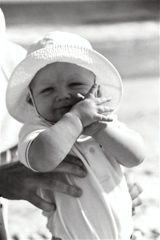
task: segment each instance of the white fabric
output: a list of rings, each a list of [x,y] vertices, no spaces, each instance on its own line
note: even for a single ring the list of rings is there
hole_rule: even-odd
[[[17,145],[18,143],[18,136],[20,129],[22,126],[22,124],[11,117],[7,110],[5,100],[5,96],[9,78],[11,74],[14,69],[18,64],[25,56],[26,54],[26,50],[20,46],[16,44],[10,42],[6,40],[4,35],[0,40],[0,101],[1,105],[0,116],[0,130],[1,128],[0,137],[0,152],[3,152]]]
[[[78,139],[71,151],[70,154],[76,156],[82,160],[89,174],[84,178],[79,178],[66,174],[64,180],[70,184],[79,186],[83,191],[83,195],[79,198],[74,198],[58,192],[52,193],[46,190],[41,192],[44,198],[50,201],[55,198],[57,208],[55,212],[45,213],[44,214],[48,219],[47,225],[53,236],[59,237],[63,240],[68,239],[77,239],[93,240],[110,239],[115,240],[121,239],[125,240],[130,239],[133,230],[132,221],[132,203],[124,176],[120,166],[117,160],[103,149],[91,138],[84,139]],[[40,132],[51,126],[39,118],[36,124],[25,125],[22,129],[20,136],[19,154],[22,161],[27,167],[27,152],[28,146]],[[117,121],[113,121],[120,126],[119,127],[127,129],[126,126]]]
[[[12,118],[9,114],[6,107],[5,98],[6,91],[9,78],[13,70],[21,60],[25,57],[26,53],[26,50],[20,46],[11,42],[9,42],[6,38],[6,34],[5,17],[0,7],[0,153],[7,151],[7,153],[9,153],[9,149],[17,145],[18,143],[18,136],[20,129],[22,125]],[[1,197],[0,201],[3,206],[3,219],[7,233],[8,231],[8,200]],[[7,156],[6,160],[6,164],[9,158]],[[0,160],[0,166],[1,164],[1,158]],[[0,218],[0,222],[2,221]]]

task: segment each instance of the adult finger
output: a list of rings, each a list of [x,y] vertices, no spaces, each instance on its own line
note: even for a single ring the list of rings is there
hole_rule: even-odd
[[[53,211],[57,208],[56,207],[54,203],[50,203],[46,201],[40,197],[35,193],[30,193],[26,199],[28,201],[34,205],[38,208],[40,209],[48,212]]]
[[[67,155],[64,159],[63,161],[69,162],[69,163],[77,165],[81,167],[84,167],[84,165],[82,161],[78,158],[74,156],[70,155]]]
[[[139,198],[134,199],[132,202],[132,204],[133,208],[137,207],[141,205],[142,205],[142,199],[138,197]]]
[[[14,169],[18,170],[17,169],[23,168],[24,164],[23,166],[19,161],[15,161],[17,162],[13,162],[5,164],[1,166],[0,165],[1,170],[5,169],[7,171],[11,171],[11,173]]]
[[[85,177],[87,173],[87,171],[83,163],[79,158],[69,155],[67,155],[63,161],[51,172],[45,173],[44,172],[43,177],[55,178],[55,173],[66,173],[75,175],[79,177]],[[41,174],[42,176],[42,173]]]
[[[80,177],[84,177],[88,174],[87,173],[84,168],[81,167],[71,163],[66,162],[62,162],[54,171],[56,171],[58,173],[66,173],[74,175]]]
[[[132,200],[136,199],[142,192],[143,190],[141,186],[135,183],[135,184],[130,187],[129,190]]]
[[[68,195],[76,197],[80,197],[82,194],[82,190],[79,188],[75,186],[67,184],[61,181],[51,178],[44,178],[42,182],[42,179],[41,182],[40,187],[46,189],[59,192],[64,193]]]

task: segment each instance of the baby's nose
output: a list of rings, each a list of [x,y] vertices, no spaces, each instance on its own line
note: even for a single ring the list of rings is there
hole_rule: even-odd
[[[64,93],[66,94],[60,94],[56,97],[56,101],[57,101],[60,102],[58,101],[69,100],[71,97],[72,96],[68,93]]]

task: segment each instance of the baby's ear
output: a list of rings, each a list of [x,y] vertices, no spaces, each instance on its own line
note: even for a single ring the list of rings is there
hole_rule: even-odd
[[[98,85],[97,93],[97,97],[102,97],[101,87],[102,86]]]

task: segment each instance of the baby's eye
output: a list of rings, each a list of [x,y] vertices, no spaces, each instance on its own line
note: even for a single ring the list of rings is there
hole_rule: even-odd
[[[83,83],[77,82],[73,82],[75,83],[71,83],[70,82],[69,87],[78,87],[83,85]]]
[[[44,89],[40,92],[43,93],[47,93],[53,91],[54,91],[54,87],[48,87]]]

